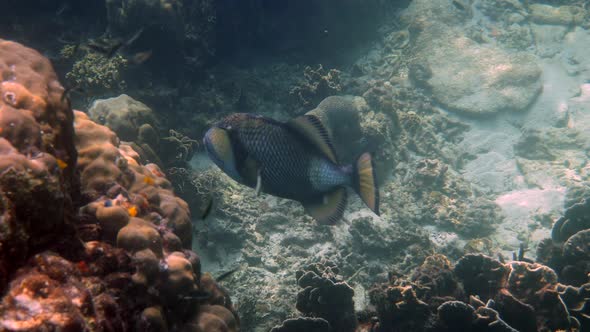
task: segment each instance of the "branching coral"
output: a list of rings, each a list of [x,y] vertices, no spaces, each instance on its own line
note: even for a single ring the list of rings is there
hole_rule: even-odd
[[[161,159],[165,160],[167,165],[172,166],[182,166],[186,164],[186,162],[190,160],[199,147],[199,142],[188,137],[179,132],[171,129],[168,137],[165,137],[160,140],[162,155]]]
[[[342,90],[340,74],[341,74],[339,70],[333,69],[327,70],[320,64],[316,69],[308,66],[304,68],[304,81],[292,89],[290,93],[293,96],[305,107],[309,107],[315,105],[328,96],[336,94]]]
[[[70,80],[80,87],[93,90],[98,90],[118,88],[122,88],[126,85],[122,79],[121,72],[127,65],[127,60],[120,55],[115,55],[109,58],[99,53],[93,52],[88,52],[79,60],[75,62],[71,70],[66,74],[66,78]]]

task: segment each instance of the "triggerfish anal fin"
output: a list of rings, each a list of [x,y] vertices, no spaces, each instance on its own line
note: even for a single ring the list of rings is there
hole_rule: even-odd
[[[261,183],[261,170],[260,165],[251,155],[246,155],[244,159],[240,162],[237,163],[241,165],[239,170],[241,175],[244,180],[245,184],[251,187],[256,187],[257,191],[257,197],[259,194]]]
[[[333,224],[342,218],[347,202],[347,192],[345,187],[339,187],[331,192],[325,194],[321,199],[316,202],[308,202],[302,203],[307,213],[309,214],[321,224]]]
[[[320,150],[329,160],[338,165],[337,157],[328,131],[321,122],[319,118],[314,115],[308,114],[293,119],[287,122],[287,126],[299,134]]]
[[[262,183],[261,171],[262,170],[258,169],[257,174],[257,179],[256,186],[255,191],[256,189],[256,195],[257,197],[260,196],[261,189]]]
[[[354,188],[364,202],[375,214],[379,215],[379,192],[378,190],[374,164],[370,153],[363,153],[357,160],[354,166],[354,174],[353,172],[354,180]]]

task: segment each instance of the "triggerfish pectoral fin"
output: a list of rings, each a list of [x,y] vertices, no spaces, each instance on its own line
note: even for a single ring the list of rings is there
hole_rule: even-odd
[[[353,179],[354,190],[357,192],[363,201],[375,214],[379,215],[379,193],[376,179],[374,163],[370,154],[368,153],[363,153],[357,160],[354,166]]]
[[[313,202],[306,202],[302,203],[307,213],[309,214],[321,224],[333,224],[342,218],[347,202],[347,192],[345,187],[339,187],[331,192],[327,193],[317,201]]]

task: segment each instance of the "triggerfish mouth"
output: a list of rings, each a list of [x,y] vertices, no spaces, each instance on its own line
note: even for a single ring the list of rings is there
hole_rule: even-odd
[[[307,213],[323,224],[333,224],[342,217],[347,203],[347,187],[352,187],[375,214],[379,215],[379,196],[372,157],[369,153],[362,153],[353,165],[343,165],[339,164],[329,133],[318,118],[313,115],[304,115],[283,123],[266,117],[244,113],[236,113],[225,118],[208,130],[204,138],[204,144],[211,160],[224,172],[238,182],[255,189],[258,196],[261,192],[280,197],[300,201]]]

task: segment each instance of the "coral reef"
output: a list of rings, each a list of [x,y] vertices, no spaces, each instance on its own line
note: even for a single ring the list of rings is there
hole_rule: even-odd
[[[300,317],[295,319],[289,319],[284,321],[281,326],[274,327],[270,332],[290,332],[305,331],[318,332],[331,331],[331,327],[329,323],[325,320],[321,318]]]
[[[2,125],[0,149],[5,156],[0,166],[3,175],[1,183],[2,217],[7,223],[0,237],[0,255],[2,299],[0,305],[0,327],[9,330],[128,330],[141,328],[149,330],[238,331],[239,323],[228,296],[209,275],[201,273],[199,257],[191,250],[191,225],[187,204],[173,194],[171,185],[155,164],[141,165],[139,156],[130,146],[121,144],[116,134],[91,120],[82,111],[73,113],[49,62],[36,52],[18,44],[1,40],[0,45],[0,63],[4,66],[2,88]]]
[[[304,314],[313,317],[319,317],[325,319],[334,331],[355,331],[356,325],[356,316],[354,310],[353,296],[354,292],[352,288],[343,281],[336,278],[339,270],[332,262],[324,262],[310,266],[305,269],[297,271],[297,285],[304,289],[297,294],[297,309]]]
[[[199,147],[199,143],[175,130],[169,129],[168,136],[162,135],[157,131],[160,126],[155,114],[150,107],[124,94],[114,98],[96,100],[91,106],[88,113],[92,120],[106,126],[115,132],[119,138],[126,142],[139,154],[141,162],[145,164],[154,163],[166,170],[171,167],[188,168],[187,163]]]
[[[12,78],[12,64],[18,71],[38,65],[22,65],[20,50],[2,69],[2,100],[7,105],[26,104],[14,111],[2,103],[0,182],[0,251],[1,329],[28,325],[45,330],[230,330],[267,331],[284,320],[275,330],[346,330],[357,324],[358,331],[489,331],[584,330],[588,325],[588,274],[590,267],[586,205],[588,170],[588,63],[583,45],[588,45],[588,4],[579,0],[426,0],[365,2],[345,0],[337,4],[304,1],[114,0],[91,2],[29,0],[2,14],[5,31],[42,49],[61,74],[70,69],[67,94],[60,86],[30,90],[29,85],[47,82],[31,73],[23,82]],[[314,223],[296,203],[261,194],[236,184],[216,169],[208,169],[197,139],[215,120],[233,112],[251,112],[285,120],[309,111],[319,116],[331,132],[340,161],[349,165],[361,151],[374,154],[382,193],[382,217],[371,216],[354,196],[341,223],[328,228]],[[67,130],[33,109],[67,109],[68,98],[85,94],[77,88],[87,89],[86,102],[125,92],[146,103],[159,114],[133,100],[99,115],[76,114],[76,136],[57,134]],[[535,262],[522,254],[549,233],[552,220],[560,217],[563,198],[567,210],[554,227],[553,238],[540,242]],[[104,56],[92,41],[121,46]],[[22,84],[36,96],[17,101],[24,93],[11,83]],[[232,290],[232,301],[239,304],[240,323],[224,286]],[[82,8],[93,13],[73,25]],[[40,309],[36,319],[23,304]],[[197,224],[191,230],[187,203]],[[521,253],[505,261],[522,241]],[[144,62],[134,62],[141,53],[152,55]],[[381,9],[399,6],[393,14]]]
[[[303,329],[315,331],[357,331],[357,318],[354,310],[353,289],[344,281],[338,278],[339,268],[333,263],[327,259],[317,263],[311,264],[296,272],[297,285],[303,289],[297,295],[296,309],[307,317],[285,320],[282,325],[276,327],[271,330],[277,332],[299,331]]]
[[[186,166],[186,163],[191,160],[191,159],[197,151],[200,146],[199,142],[188,137],[172,129],[168,131],[170,136],[164,137],[160,140],[160,147],[157,151],[161,151],[160,155],[162,160],[164,160],[167,167],[179,167]]]
[[[74,215],[72,199],[76,200],[79,192],[75,169],[77,155],[73,142],[73,115],[67,102],[61,99],[63,91],[49,61],[41,56],[35,51],[9,41],[0,40],[0,68],[2,72],[2,81],[0,85],[0,153],[2,157],[0,164],[0,194],[2,222],[0,233],[0,290],[4,289],[12,271],[24,264],[27,258],[44,248],[59,247],[63,239],[63,234],[73,234]]]
[[[517,261],[503,263],[482,255],[465,255],[453,268],[443,256],[428,258],[417,274],[422,277],[409,280],[401,278],[393,278],[389,284],[378,285],[371,292],[371,299],[376,306],[379,319],[377,331],[402,331],[410,329],[421,331],[454,331],[461,330],[470,331],[547,331],[579,327],[579,322],[572,316],[562,298],[563,294],[579,294],[580,290],[566,287],[557,283],[557,275],[549,268],[540,264]],[[573,308],[577,296],[572,296],[565,301]],[[437,293],[443,297],[432,295]]]
[[[558,272],[560,282],[568,285],[581,286],[589,282],[588,273],[590,273],[590,249],[588,246],[588,240],[590,237],[590,224],[588,218],[588,214],[589,204],[587,199],[583,199],[578,203],[574,204],[565,210],[564,215],[557,220],[553,226],[551,238],[543,240],[539,245],[537,249],[537,255],[540,262],[549,266]]]
[[[399,219],[410,220],[419,223],[433,224],[441,230],[450,230],[468,238],[475,238],[489,235],[495,229],[495,225],[501,222],[503,217],[499,207],[462,177],[451,170],[450,166],[443,163],[437,159],[422,159],[408,164],[406,167],[397,166],[398,179],[385,185],[385,192],[395,192],[389,201],[384,201],[382,209],[384,214],[399,215]],[[407,208],[402,211],[396,209],[397,206],[412,206],[412,209]]]
[[[317,104],[323,99],[327,97],[338,93],[342,90],[340,74],[340,71],[333,69],[327,70],[320,64],[316,69],[308,66],[304,68],[304,81],[291,89],[291,95],[296,97],[296,98],[301,105],[306,108]]]

